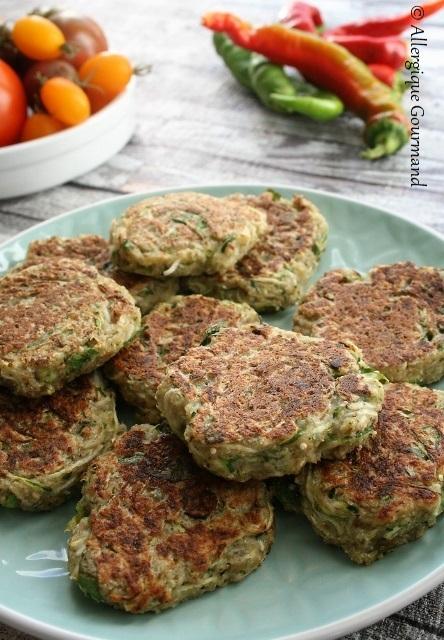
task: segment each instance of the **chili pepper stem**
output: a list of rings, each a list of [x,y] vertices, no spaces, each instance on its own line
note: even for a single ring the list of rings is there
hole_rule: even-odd
[[[361,157],[368,160],[376,160],[389,155],[393,155],[399,148],[399,144],[398,139],[392,138],[371,148],[368,148],[361,152]]]
[[[389,117],[379,117],[367,125],[365,136],[368,148],[363,151],[361,155],[364,159],[375,160],[396,153],[401,147],[405,145],[409,138],[409,133],[406,128],[404,123],[396,121]]]

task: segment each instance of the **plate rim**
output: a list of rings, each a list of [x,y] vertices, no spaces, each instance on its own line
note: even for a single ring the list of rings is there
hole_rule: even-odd
[[[0,243],[0,252],[10,244],[18,241],[32,230],[40,229],[48,224],[82,212],[96,206],[101,206],[134,197],[149,197],[155,194],[163,194],[179,191],[204,191],[210,189],[237,189],[245,191],[270,188],[278,190],[282,189],[297,192],[301,191],[308,196],[319,195],[338,201],[345,201],[355,205],[366,207],[371,215],[381,213],[397,219],[411,227],[419,229],[444,243],[444,234],[422,223],[411,220],[403,215],[382,207],[348,196],[333,193],[326,190],[314,189],[282,183],[230,182],[226,183],[184,184],[171,187],[162,187],[116,195],[66,211],[33,225]],[[429,592],[444,581],[444,563],[428,575],[384,601],[328,624],[283,636],[277,637],[273,640],[331,640],[366,627],[398,611]],[[43,622],[0,604],[0,621],[14,628],[47,640],[99,640],[100,636],[90,636],[67,630],[62,627]]]
[[[420,229],[444,242],[444,234],[423,223],[414,221],[389,209],[368,203],[352,197],[334,193],[326,190],[308,188],[301,186],[296,187],[286,183],[275,183],[271,181],[268,183],[248,183],[240,182],[218,183],[219,182],[191,185],[180,185],[172,187],[147,189],[149,190],[131,192],[99,200],[91,204],[78,207],[61,213],[36,223],[0,243],[0,250],[4,249],[9,243],[19,240],[31,230],[39,229],[47,224],[81,212],[97,205],[103,205],[135,196],[148,197],[155,194],[164,194],[179,191],[196,191],[220,188],[257,189],[283,189],[297,192],[303,191],[304,193],[325,196],[335,200],[344,201],[366,207],[370,210],[376,211],[401,220],[408,225]]]
[[[383,602],[346,617],[338,621],[293,634],[277,637],[272,640],[333,640],[367,627],[393,614],[428,593],[443,582],[444,576],[444,565],[411,586]],[[103,636],[92,636],[78,633],[67,630],[62,627],[38,621],[31,617],[23,614],[18,614],[13,610],[0,604],[0,622],[8,624],[11,628],[31,634],[43,640],[108,640]]]

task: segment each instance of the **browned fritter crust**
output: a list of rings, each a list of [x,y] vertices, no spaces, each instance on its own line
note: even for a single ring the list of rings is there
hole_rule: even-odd
[[[102,271],[111,259],[111,253],[108,241],[100,236],[92,234],[85,234],[77,237],[67,238],[55,236],[31,242],[28,247],[26,257],[26,265],[37,263],[43,259],[60,257],[65,258],[79,259],[84,261]]]
[[[125,341],[132,337],[140,322],[140,314],[127,291],[112,280],[103,276],[93,267],[82,261],[62,258],[49,260],[12,271],[0,280],[0,377],[2,386],[11,387],[15,392],[32,397],[52,393],[66,382],[92,370],[116,353]]]
[[[103,301],[101,293],[102,285],[99,281],[96,287],[91,287],[91,282],[97,281],[98,273],[95,269],[80,261],[62,260],[47,261],[44,265],[32,265],[25,269],[9,274],[2,279],[0,290],[0,358],[14,351],[22,349],[55,327],[60,319],[72,316],[80,316],[80,311]],[[111,319],[116,320],[127,310],[128,302],[127,298],[121,295],[119,289],[115,289],[109,297]],[[63,337],[56,334],[52,340],[55,348],[63,346]],[[31,353],[25,360],[24,364],[33,359]],[[76,278],[78,274],[85,276],[85,278]]]
[[[226,299],[249,303],[259,312],[278,310],[294,304],[301,296],[306,283],[318,264],[321,254],[325,247],[328,230],[327,224],[313,203],[299,195],[294,195],[291,200],[284,199],[275,192],[267,191],[257,196],[236,194],[226,198],[233,202],[245,202],[256,208],[261,209],[266,213],[269,231],[233,268],[221,274],[194,277],[185,279],[185,284],[194,292]]]
[[[110,240],[113,251],[113,259],[119,267],[126,271],[156,276],[181,276],[220,272],[232,267],[255,243],[268,230],[264,212],[243,203],[232,203],[227,199],[194,192],[181,192],[152,197],[130,206],[120,218],[113,221],[110,234]]]
[[[347,345],[307,337],[266,325],[253,325],[244,327],[223,329],[214,336],[208,346],[195,347],[170,367],[158,390],[157,397],[159,408],[177,434],[184,438],[198,463],[225,477],[241,480],[251,477],[262,478],[298,472],[307,460],[315,462],[322,454],[342,445],[356,446],[362,433],[369,435],[383,396],[382,386],[373,373],[367,374],[361,372],[360,356],[353,345]]]
[[[209,349],[194,351],[178,363],[178,368],[170,371],[171,382],[188,386],[186,380],[205,383],[204,400],[212,401],[216,396],[219,375],[227,370],[223,393],[217,395],[217,413],[214,417],[219,427],[209,429],[207,415],[203,412],[198,413],[193,421],[193,437],[206,440],[209,444],[223,442],[238,443],[253,438],[265,438],[284,440],[294,434],[295,426],[294,420],[307,418],[315,413],[325,413],[335,389],[336,382],[328,368],[332,366],[340,370],[349,364],[346,351],[342,346],[331,342],[305,346],[297,341],[284,340],[278,335],[276,339],[269,339],[271,327],[264,325],[240,332],[223,332]],[[236,344],[236,354],[242,357],[251,354],[249,371],[254,378],[254,400],[250,402],[252,380],[245,375],[243,361],[223,362],[230,344]],[[264,351],[269,349],[273,356],[269,359],[264,358]],[[358,383],[353,376],[347,383],[353,384]],[[328,366],[321,366],[324,359]],[[291,362],[298,366],[290,367]]]
[[[258,566],[269,549],[273,538],[273,514],[267,491],[263,483],[251,482],[242,486],[219,479],[196,467],[183,444],[168,430],[160,431],[146,425],[134,427],[116,441],[113,451],[97,458],[87,472],[80,511],[89,516],[78,523],[69,545],[71,574],[85,591],[91,595],[91,578],[97,582],[93,593],[109,604],[133,613],[164,609],[173,606],[182,600],[229,582],[239,580]],[[227,556],[237,545],[239,553],[231,556],[231,565],[227,561]],[[247,552],[254,548],[259,555],[250,557]],[[82,540],[82,549],[78,549],[76,539]],[[244,543],[246,555],[240,553]],[[213,580],[219,571],[218,581]]]
[[[435,523],[436,517],[442,510],[442,493],[444,481],[444,392],[408,384],[389,384],[386,389],[383,408],[379,415],[375,436],[360,451],[353,451],[342,461],[324,461],[315,467],[308,467],[300,480],[304,511],[317,529],[327,541],[342,546],[352,559],[366,564],[380,557],[391,548],[420,536]],[[341,527],[331,528],[329,517],[338,517]]]
[[[0,390],[0,505],[34,510],[50,508],[62,502],[68,497],[70,488],[80,477],[92,455],[100,453],[110,444],[119,430],[115,412],[113,391],[105,386],[101,377],[97,373],[80,377],[53,395],[37,399],[21,398]]]
[[[294,259],[295,254],[300,254],[313,248],[313,244],[318,240],[316,226],[310,209],[313,205],[301,196],[295,195],[290,202],[282,198],[276,199],[271,192],[266,192],[258,196],[248,196],[236,195],[229,198],[233,202],[246,202],[255,207],[266,211],[267,219],[271,232],[265,235],[246,256],[237,263],[236,268],[240,275],[247,278],[254,278],[261,275],[268,275],[272,272],[277,273]],[[267,260],[266,265],[263,259],[265,255]],[[219,276],[222,280],[224,276]]]
[[[158,280],[149,276],[125,272],[117,268],[111,261],[111,251],[109,242],[100,236],[92,234],[86,234],[71,238],[55,236],[31,242],[28,248],[24,266],[38,263],[45,259],[64,258],[79,259],[96,268],[104,275],[111,278],[130,292],[143,314],[148,313],[158,302],[166,300],[176,294],[179,288],[179,283],[177,279],[171,278],[167,281]]]
[[[51,396],[37,399],[25,399],[0,391],[0,476],[4,476],[8,472],[29,477],[42,474],[52,473],[61,468],[67,457],[76,450],[76,439],[79,433],[71,433],[69,429],[72,424],[76,424],[89,405],[91,398],[95,394],[88,376],[82,376],[65,388]],[[89,426],[87,425],[82,435],[88,437]]]
[[[105,369],[106,375],[117,384],[126,400],[140,409],[144,416],[152,422],[160,420],[160,415],[156,407],[155,396],[158,385],[164,376],[168,366],[193,347],[201,343],[209,327],[216,326],[235,326],[260,320],[257,314],[248,306],[197,295],[177,296],[169,302],[157,305],[155,309],[142,319],[142,329],[138,337],[116,355],[107,365]]]
[[[390,380],[427,383],[433,382],[444,376],[444,272],[437,268],[416,266],[408,261],[391,265],[373,268],[366,279],[355,271],[340,269],[326,273],[308,293],[300,305],[295,318],[294,329],[303,333],[335,340],[349,339],[362,349],[366,361],[372,366],[383,372]]]

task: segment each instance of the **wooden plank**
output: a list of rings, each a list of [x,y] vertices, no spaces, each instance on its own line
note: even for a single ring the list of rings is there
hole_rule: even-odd
[[[362,123],[356,118],[347,115],[334,123],[321,125],[299,117],[289,118],[268,112],[232,80],[211,47],[210,34],[199,25],[199,16],[210,7],[207,0],[196,0],[191,3],[154,0],[146,10],[140,0],[134,0],[129,11],[111,11],[109,2],[98,0],[94,5],[94,13],[106,28],[114,47],[130,54],[135,61],[145,60],[153,63],[153,74],[140,80],[138,88],[139,129],[128,146],[112,160],[60,190],[14,202],[0,203],[0,213],[21,210],[38,219],[97,199],[94,189],[104,195],[186,183],[249,181],[282,182],[306,187],[319,188],[354,196],[372,204],[387,206],[428,224],[438,224],[444,190],[442,166],[444,135],[441,118],[444,107],[444,77],[439,71],[444,39],[443,19],[439,16],[426,23],[431,45],[424,53],[424,73],[423,97],[426,113],[421,131],[421,158],[423,175],[429,187],[422,190],[411,190],[409,186],[409,147],[396,156],[374,163],[360,159]],[[371,13],[387,12],[386,4],[378,0],[366,3],[347,0],[320,3],[331,23]],[[273,21],[277,6],[273,0],[258,1],[234,0],[226,3],[227,7],[256,21]],[[7,0],[0,0],[0,12],[17,15],[34,5],[33,0],[25,0],[11,9]],[[390,2],[390,11],[405,9],[405,1]],[[81,0],[75,5],[87,12],[90,8],[86,0]]]

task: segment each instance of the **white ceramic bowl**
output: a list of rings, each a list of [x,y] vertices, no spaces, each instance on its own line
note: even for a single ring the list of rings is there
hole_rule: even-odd
[[[0,199],[25,195],[61,184],[89,171],[106,161],[121,149],[128,141],[134,131],[135,123],[135,113],[134,94],[135,80],[132,78],[125,91],[104,108],[83,123],[55,134],[31,141],[0,148]]]

